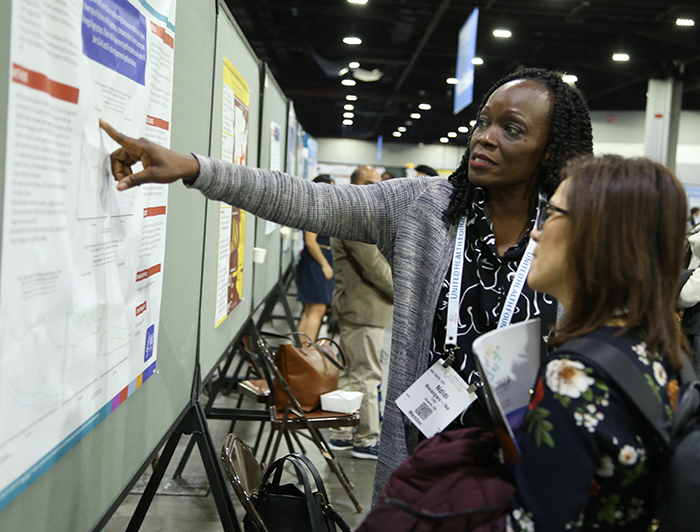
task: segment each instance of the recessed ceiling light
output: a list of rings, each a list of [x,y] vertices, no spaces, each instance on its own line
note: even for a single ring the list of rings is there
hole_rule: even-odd
[[[355,101],[359,98],[355,95],[349,94],[347,95],[346,96],[346,100],[349,101]]]
[[[563,74],[562,79],[565,83],[572,84],[577,82],[578,80],[577,76],[570,74]]]
[[[497,29],[493,31],[493,33],[494,37],[501,38],[510,38],[512,35],[511,31],[503,29]]]
[[[678,18],[676,21],[676,25],[681,26],[689,26],[687,27],[694,26],[694,24],[695,24],[693,19],[686,19]]]
[[[472,128],[476,123],[476,120],[471,120],[469,123],[469,124]]]
[[[421,114],[419,113],[411,113],[410,116],[410,118],[415,119],[417,119],[416,120],[421,118]]]
[[[367,3],[368,0],[348,0],[348,3],[355,4],[363,5]]]
[[[356,81],[352,79],[343,79],[341,82],[342,85],[347,86],[354,86],[356,85]]]
[[[615,53],[612,57],[613,61],[624,62],[629,60],[630,58],[628,54],[624,53]]]
[[[347,118],[350,119],[355,117],[354,113],[350,112],[347,112],[343,113],[343,118]]]
[[[461,126],[458,128],[458,132],[461,133],[468,133],[469,129],[469,128],[465,126]]]
[[[477,65],[482,65],[483,63],[483,59],[479,57],[474,57],[471,61],[472,64]]]
[[[350,36],[343,38],[343,42],[348,45],[360,45],[362,42],[361,38]]]
[[[420,109],[426,111],[431,109],[431,105],[427,103],[422,103],[418,105],[419,110]]]
[[[360,67],[360,63],[355,61],[354,62],[350,62],[348,65],[348,67],[352,69],[356,69]]]
[[[449,142],[449,138],[447,137],[442,137],[438,140],[442,143],[447,143]]]
[[[350,104],[345,104],[344,106],[344,110],[349,111],[353,111],[354,109],[354,105]]]
[[[455,132],[448,132],[447,135],[450,138],[455,138],[457,137],[457,133]]]
[[[341,77],[348,73],[350,69],[346,67],[346,68],[341,69],[338,73],[338,76]]]
[[[402,135],[402,133],[398,131],[395,131],[391,134],[395,137],[401,137]]]
[[[401,127],[397,127],[397,131],[402,132],[402,133],[407,131],[407,128],[403,126],[399,126]]]
[[[343,119],[343,125],[350,126],[348,125],[353,125],[353,120],[349,119],[345,119],[344,121]]]
[[[458,84],[459,80],[457,78],[451,77],[446,79],[446,83],[451,85],[455,85]]]

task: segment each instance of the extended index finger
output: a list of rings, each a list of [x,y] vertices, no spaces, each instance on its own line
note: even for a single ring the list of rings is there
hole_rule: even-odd
[[[99,121],[100,126],[114,141],[123,146],[125,140],[129,137],[127,137],[118,131],[114,128],[108,123],[104,120],[100,118]]]

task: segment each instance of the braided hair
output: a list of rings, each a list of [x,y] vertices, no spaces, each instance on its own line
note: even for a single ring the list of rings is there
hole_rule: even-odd
[[[589,111],[583,95],[578,89],[563,81],[561,72],[535,68],[522,68],[511,73],[494,84],[484,97],[477,112],[477,118],[493,92],[506,83],[517,80],[533,80],[550,90],[554,96],[554,103],[547,143],[549,155],[535,188],[543,187],[548,195],[552,194],[560,182],[560,169],[570,159],[578,155],[592,154],[592,131]],[[466,214],[472,201],[475,186],[468,179],[468,167],[470,159],[471,140],[474,128],[468,134],[467,148],[457,169],[448,179],[454,185],[448,206],[443,213],[443,220],[449,224],[457,224],[462,216]]]

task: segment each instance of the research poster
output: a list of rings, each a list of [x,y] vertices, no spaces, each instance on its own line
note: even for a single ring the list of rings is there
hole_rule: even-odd
[[[242,300],[243,285],[242,281],[244,260],[246,212],[220,202],[219,217],[219,238],[216,301],[215,314],[215,327],[219,326]],[[222,145],[221,158],[242,166],[248,163],[249,113],[249,86],[243,77],[228,59],[224,57],[223,65]]]
[[[101,117],[131,137],[145,137],[169,148],[176,8],[175,0],[13,0],[12,5],[10,61],[0,294],[0,510],[154,374],[156,364],[167,213],[167,186],[145,185],[122,193],[117,191],[109,168],[109,154],[118,146],[97,127]]]
[[[270,123],[270,152],[269,169],[275,171],[281,171],[281,127],[276,122],[272,121]],[[277,224],[268,220],[265,225],[265,235],[271,234],[276,229]]]

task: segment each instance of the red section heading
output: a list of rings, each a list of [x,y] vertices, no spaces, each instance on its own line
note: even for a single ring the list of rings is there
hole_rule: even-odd
[[[157,216],[166,214],[166,206],[156,206],[158,207],[153,207],[145,208],[143,214],[143,218]]]
[[[137,306],[136,309],[136,316],[138,316],[143,313],[146,309],[147,308],[147,304],[148,303],[144,302],[142,304]]]
[[[146,124],[151,126],[160,128],[164,130],[169,130],[169,122],[159,118],[147,115]]]
[[[155,23],[151,22],[152,33],[156,35],[161,38],[166,45],[174,49],[174,37],[167,33],[164,27],[159,26]]]
[[[70,103],[77,104],[79,96],[79,89],[49,79],[46,75],[33,71],[27,69],[16,64],[12,65],[12,79],[13,81],[29,87],[33,89],[42,91],[57,99],[65,101]]]
[[[137,282],[145,279],[160,272],[161,270],[161,265],[159,264],[145,270],[136,273],[136,280]]]

